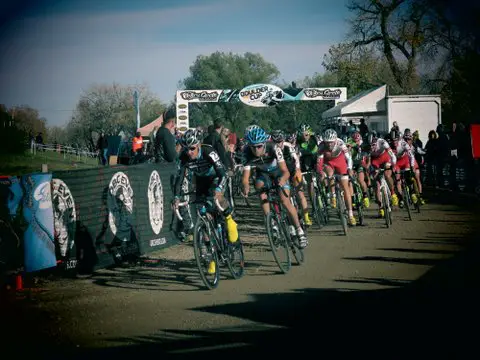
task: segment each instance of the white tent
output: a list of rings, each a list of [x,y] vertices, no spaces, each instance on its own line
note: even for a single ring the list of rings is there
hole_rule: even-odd
[[[336,106],[324,112],[322,115],[323,122],[327,124],[338,123],[339,120],[346,122],[351,119],[371,117],[386,116],[386,103],[385,101],[387,89],[387,85],[383,85],[378,87],[362,92],[344,102],[340,103]]]

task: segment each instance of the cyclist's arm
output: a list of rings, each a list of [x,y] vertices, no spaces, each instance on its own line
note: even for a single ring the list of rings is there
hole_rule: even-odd
[[[187,166],[181,164],[179,172],[175,179],[174,190],[174,195],[175,199],[179,199],[181,194],[181,187],[185,178],[187,171]]]
[[[407,154],[408,155],[411,169],[415,168],[414,167],[415,162],[415,158],[414,154],[413,149],[409,144],[405,143]]]
[[[347,163],[347,169],[350,170],[353,168],[353,162],[351,154],[348,148],[344,143],[341,148],[345,156]]]
[[[218,179],[218,183],[216,188],[215,191],[218,192],[224,192],[226,183],[227,181],[227,176],[226,169],[220,157],[216,151],[213,151],[209,152],[208,157],[210,163],[213,167],[215,171],[216,175]]]
[[[296,169],[300,169],[300,159],[293,146],[289,146],[290,155],[294,160]]]
[[[277,146],[275,146],[274,150],[276,159],[279,167],[282,173],[282,177],[284,180],[288,180],[290,176],[290,174],[283,155],[283,151]]]
[[[396,163],[396,159],[397,161],[395,154],[394,154],[392,149],[389,144],[385,141],[384,140],[383,145],[386,152],[387,150],[387,152],[390,157],[390,162],[393,167]]]

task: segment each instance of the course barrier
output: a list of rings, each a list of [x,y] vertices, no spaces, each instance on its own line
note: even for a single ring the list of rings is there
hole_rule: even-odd
[[[3,197],[1,206],[6,210],[2,213],[14,218],[14,210],[21,213],[23,224],[15,229],[23,236],[25,271],[35,271],[55,266],[64,270],[76,270],[80,272],[88,272],[134,257],[176,244],[177,240],[169,228],[172,212],[169,204],[172,197],[170,180],[176,169],[174,164],[140,164],[132,166],[122,166],[102,167],[84,170],[61,171],[50,173],[29,174],[19,177],[7,177],[1,184]],[[22,198],[20,207],[18,198]],[[22,209],[17,211],[15,205]]]

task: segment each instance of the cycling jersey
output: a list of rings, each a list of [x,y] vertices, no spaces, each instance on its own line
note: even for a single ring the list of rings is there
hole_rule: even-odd
[[[372,162],[372,166],[375,168],[378,168],[384,164],[389,163],[395,166],[396,162],[396,157],[387,141],[384,139],[379,138],[376,142],[371,145],[371,152],[370,154]]]
[[[181,153],[179,162],[180,168],[180,173],[175,182],[174,190],[174,194],[177,198],[181,193],[181,186],[188,171],[197,177],[197,189],[200,183],[204,182],[215,186],[218,191],[224,191],[227,179],[226,170],[219,156],[211,146],[205,144],[200,147],[198,155],[196,159],[190,159],[186,150]]]
[[[324,160],[328,163],[335,159],[341,157],[339,156],[344,156],[346,161],[347,169],[352,169],[353,165],[352,158],[348,149],[348,148],[343,140],[337,138],[337,139],[332,150],[330,150],[325,142],[321,142],[318,152],[319,157],[317,161],[317,170],[322,172]]]
[[[315,136],[311,136],[308,141],[304,141],[301,137],[297,140],[298,147],[300,154],[300,160],[301,168],[303,172],[311,170],[314,166],[318,150],[317,141]]]
[[[396,153],[397,161],[404,157],[408,157],[410,165],[413,169],[415,163],[415,159],[414,152],[413,148],[404,140],[403,139],[398,141],[398,144],[394,150],[395,155]]]
[[[282,153],[288,168],[290,172],[292,172],[296,169],[300,169],[300,163],[299,156],[294,146],[290,143],[285,141],[284,143],[283,141],[283,146]]]
[[[279,169],[278,163],[285,162],[282,150],[272,142],[269,142],[264,145],[265,149],[263,156],[256,156],[252,151],[250,147],[246,147],[244,157],[244,170],[250,170],[251,166],[255,166],[256,172],[272,173]]]

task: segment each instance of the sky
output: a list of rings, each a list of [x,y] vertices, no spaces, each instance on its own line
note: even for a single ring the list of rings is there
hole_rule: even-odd
[[[198,55],[208,55],[216,51],[239,53],[252,52],[261,54],[265,60],[275,64],[281,73],[279,80],[289,82],[323,72],[322,60],[329,47],[343,40],[347,27],[346,20],[348,16],[346,1],[317,0],[131,0],[5,0],[0,6],[0,103],[10,107],[25,104],[37,109],[48,121],[48,125],[66,125],[82,92],[94,84],[110,84],[114,82],[125,85],[146,84],[164,103],[173,100],[179,81],[189,75],[189,69]]]

